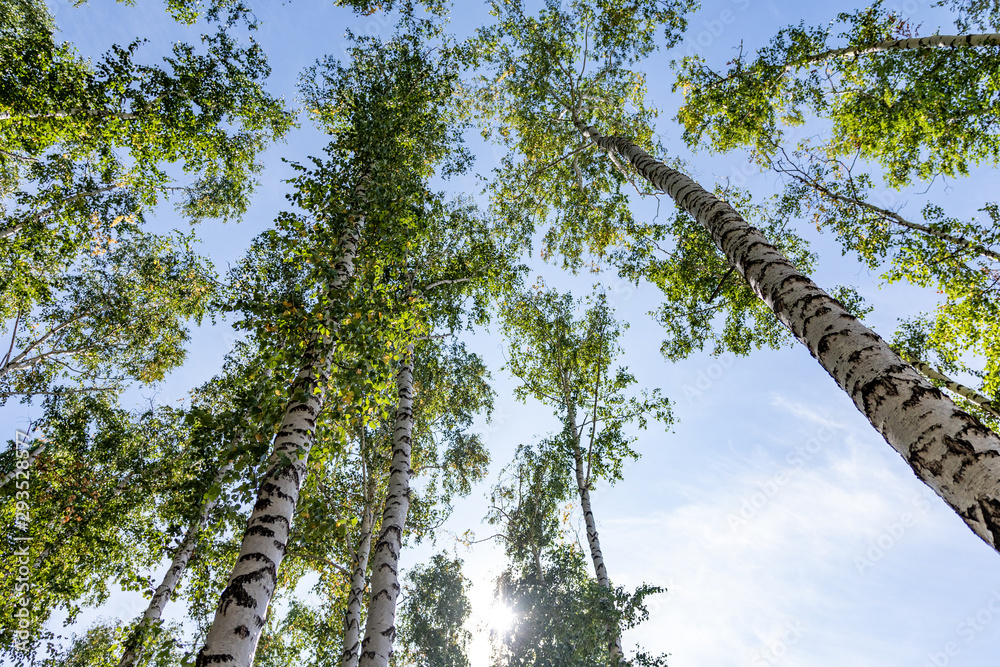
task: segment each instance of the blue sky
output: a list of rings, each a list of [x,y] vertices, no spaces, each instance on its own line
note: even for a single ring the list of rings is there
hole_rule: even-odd
[[[792,665],[803,667],[993,667],[1000,652],[1000,557],[968,530],[956,515],[914,476],[802,346],[759,352],[748,358],[697,356],[671,365],[658,354],[663,332],[647,313],[661,302],[657,290],[629,285],[612,276],[569,275],[534,260],[532,270],[550,285],[582,295],[602,280],[619,317],[629,323],[622,362],[636,374],[640,386],[659,387],[674,400],[678,422],[669,434],[652,424],[636,443],[643,459],[627,468],[620,484],[597,489],[593,501],[609,571],[615,583],[631,587],[646,582],[670,589],[650,600],[650,621],[626,634],[624,644],[672,654],[672,667]],[[691,20],[687,40],[671,52],[655,54],[648,65],[651,100],[663,111],[657,127],[667,146],[691,163],[694,176],[706,183],[727,178],[764,197],[779,187],[775,176],[758,174],[741,156],[691,155],[679,140],[668,60],[696,51],[720,66],[742,41],[747,51],[763,44],[777,29],[791,23],[820,24],[863,4],[748,0],[706,0]],[[258,36],[274,67],[271,90],[294,101],[297,73],[325,53],[343,55],[343,30],[388,36],[392,23],[381,15],[360,18],[320,0],[295,0],[285,5],[253,3],[263,24]],[[90,56],[140,35],[151,40],[144,52],[164,53],[172,41],[194,36],[165,18],[159,3],[141,2],[134,9],[94,0],[82,7],[50,2],[64,36]],[[222,272],[282,208],[289,169],[278,159],[320,154],[327,139],[304,123],[287,141],[267,152],[263,184],[245,220],[238,225],[205,224],[200,230],[205,249]],[[834,241],[803,222],[795,226],[821,255],[815,278],[822,286],[855,285],[875,309],[867,322],[884,337],[891,337],[898,319],[933,307],[935,294],[900,285],[879,289],[876,276],[841,253]],[[498,472],[519,443],[531,442],[559,427],[547,408],[513,399],[513,381],[501,371],[503,338],[496,331],[468,334],[468,345],[484,356],[495,373],[498,396],[495,422],[481,425]],[[233,338],[226,324],[197,330],[188,363],[155,391],[155,400],[172,403],[214,373]],[[467,551],[443,534],[437,546],[462,555],[474,584],[472,629],[484,629],[490,616],[491,578],[503,565],[501,554],[487,542]],[[983,203],[981,192],[997,186],[996,174],[981,169],[965,180],[934,184],[925,195],[906,194],[906,211],[917,212],[925,201],[936,201],[955,215],[970,214]],[[458,535],[471,528],[483,537],[492,531],[481,523],[486,507],[485,486],[460,503],[446,529]],[[925,1],[894,1],[927,35],[948,24],[947,14]],[[123,594],[83,618],[137,615],[146,603]],[[466,32],[486,17],[481,4],[470,2],[453,11],[455,29]],[[30,406],[11,405],[0,413],[13,426],[34,414]],[[496,149],[478,150],[476,172],[487,173],[498,157]],[[477,194],[479,187],[471,176],[445,185],[453,193]],[[475,667],[487,665],[486,632],[476,634]],[[435,549],[425,546],[403,552],[403,566],[413,565]],[[179,223],[166,210],[153,224],[168,230]],[[636,204],[643,215],[655,215],[655,201]]]

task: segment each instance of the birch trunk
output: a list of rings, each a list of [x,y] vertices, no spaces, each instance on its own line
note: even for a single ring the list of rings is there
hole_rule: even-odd
[[[204,502],[199,518],[191,524],[175,553],[171,565],[151,599],[142,619],[129,640],[118,667],[133,667],[142,656],[146,638],[150,630],[160,624],[163,611],[185,571],[196,545],[198,536],[208,522],[210,516],[218,502],[218,497]],[[216,474],[209,488],[220,485],[225,477],[234,468],[231,462],[222,466]]]
[[[991,259],[1000,261],[1000,253],[980,244],[963,237],[952,235],[932,228],[928,226],[907,220],[895,212],[858,199],[833,192],[818,181],[793,173],[785,171],[798,181],[812,188],[830,199],[870,210],[880,215],[891,222],[903,227],[929,235],[953,244],[961,246]]]
[[[820,61],[835,57],[847,57],[881,52],[891,50],[942,47],[968,47],[995,46],[1000,45],[1000,34],[968,34],[964,35],[936,35],[884,41],[867,46],[834,49],[811,56],[797,64],[803,64]]]
[[[371,542],[374,519],[375,484],[373,470],[368,468],[365,495],[365,505],[361,523],[359,542],[354,555],[354,565],[351,577],[351,586],[345,616],[342,667],[358,667],[360,655],[360,627],[362,606],[366,580],[367,566],[371,549]]]
[[[611,586],[604,559],[589,495],[589,481],[584,470],[583,454],[578,439],[574,443],[575,472],[580,500],[586,527],[588,544],[595,570],[595,574],[599,585],[610,591]],[[624,657],[620,634],[617,629],[608,646],[612,664],[622,664]]]
[[[397,599],[400,592],[399,573],[399,560],[403,533],[410,503],[411,445],[413,422],[413,343],[407,347],[397,378],[398,399],[393,438],[393,453],[380,533],[374,551],[371,581],[371,591],[364,639],[362,643],[359,667],[387,667],[396,631],[394,623]]]
[[[726,202],[722,202],[685,175],[664,165],[627,139],[601,136],[596,129],[576,122],[581,134],[606,151],[623,156],[653,186],[666,192],[709,232],[717,246],[786,327],[803,343],[883,437],[906,460],[916,475],[950,505],[977,535],[1000,552],[1000,437],[963,411],[905,362],[880,338],[802,273]]]
[[[307,473],[306,462],[314,441],[316,422],[324,403],[327,370],[333,351],[332,342],[314,334],[304,355],[303,364],[290,390],[290,398],[268,462],[267,471],[261,481],[236,564],[221,595],[214,620],[196,660],[196,667],[220,666],[251,667],[269,604],[277,583],[277,572],[284,555],[301,487]],[[360,216],[340,239],[341,256],[335,265],[337,275],[328,288],[331,292],[344,287],[352,276],[363,222]],[[324,323],[332,331],[336,325],[330,320]],[[363,195],[363,185],[357,191]]]
[[[942,382],[947,389],[978,405],[990,414],[1000,418],[1000,412],[991,400],[972,389],[954,381],[932,366],[922,361],[904,357],[911,365],[928,378]]]

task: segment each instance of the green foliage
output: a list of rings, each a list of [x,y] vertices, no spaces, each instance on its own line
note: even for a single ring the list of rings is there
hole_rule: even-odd
[[[520,1],[498,1],[491,4],[499,24],[484,30],[468,45],[472,62],[488,67],[488,73],[477,79],[474,99],[485,137],[499,142],[509,150],[490,185],[491,204],[507,235],[528,248],[535,230],[543,228],[541,256],[547,259],[560,257],[565,267],[575,269],[587,265],[588,254],[599,258],[618,241],[620,229],[632,220],[622,174],[605,169],[605,160],[579,134],[573,121],[599,117],[607,133],[623,135],[652,150],[654,146],[651,122],[655,112],[644,103],[645,77],[628,69],[628,65],[653,49],[653,32],[658,23],[666,27],[669,42],[677,38],[688,3],[641,2],[561,3],[549,2],[536,17],[525,16]]]
[[[127,46],[114,45],[96,65],[81,59],[69,43],[56,44],[51,33],[33,33],[19,37],[6,35],[0,47],[0,62],[6,64],[0,82],[0,146],[5,164],[21,162],[24,180],[46,186],[54,177],[45,173],[44,161],[55,159],[63,165],[62,189],[71,192],[83,190],[72,179],[70,165],[87,163],[100,178],[102,186],[128,188],[142,205],[151,205],[173,188],[162,165],[175,162],[196,181],[192,189],[176,187],[189,195],[181,207],[197,219],[209,214],[237,215],[245,209],[254,174],[259,168],[255,157],[270,141],[283,135],[292,125],[292,116],[261,87],[270,70],[258,44],[242,45],[222,27],[215,34],[203,35],[201,48],[184,43],[175,44],[171,55],[163,59],[164,67],[142,64],[139,60],[140,39]],[[200,203],[208,193],[217,199],[210,208]],[[115,151],[126,150],[129,160],[122,160]]]
[[[24,306],[7,314],[16,318],[9,328],[10,350],[0,364],[0,401],[16,394],[28,396],[62,390],[55,383],[66,381],[73,383],[65,390],[111,391],[130,381],[150,382],[162,379],[165,372],[183,362],[188,336],[184,321],[192,318],[198,323],[207,311],[215,285],[211,265],[192,251],[190,237],[166,238],[136,233],[120,239],[96,237],[93,254],[77,263],[75,270],[52,282],[44,300],[34,309]]]
[[[573,493],[567,467],[561,457],[552,449],[519,445],[513,462],[506,467],[499,482],[492,489],[490,510],[486,520],[491,524],[501,526],[501,541],[509,558],[519,565],[529,563],[536,566],[538,576],[542,578],[541,557],[544,549],[557,542],[561,535],[559,504]]]
[[[461,572],[461,559],[452,559],[443,554],[436,554],[427,563],[415,566],[407,573],[403,591],[404,599],[400,606],[397,647],[391,664],[401,667],[468,667],[470,663],[465,651],[472,635],[463,627],[472,610],[467,594],[471,582]]]
[[[677,118],[685,126],[684,139],[692,147],[706,142],[713,150],[727,151],[746,145],[762,156],[771,156],[782,141],[786,126],[800,125],[810,114],[831,121],[832,133],[824,148],[830,158],[857,156],[883,165],[889,185],[897,187],[940,174],[950,176],[966,175],[970,167],[981,163],[994,164],[1000,159],[1000,136],[997,113],[1000,88],[1000,50],[995,46],[980,47],[893,49],[853,56],[838,56],[828,43],[834,28],[811,28],[802,25],[783,29],[751,61],[741,53],[723,74],[713,71],[696,55],[679,62],[676,89],[684,90],[685,102]],[[840,13],[837,18],[845,48],[865,48],[878,43],[910,36],[910,25],[879,2],[856,13]]]
[[[3,577],[3,617],[12,619],[22,594],[16,591],[16,570],[26,559],[31,575],[29,626],[22,642],[15,642],[12,625],[0,628],[0,650],[20,664],[34,654],[40,643],[54,636],[42,626],[58,608],[68,613],[66,624],[73,623],[83,605],[101,605],[115,585],[129,591],[149,590],[153,584],[144,574],[159,561],[169,542],[184,530],[171,512],[179,503],[169,501],[190,469],[182,462],[183,438],[180,419],[169,409],[154,410],[135,416],[100,398],[83,394],[49,398],[41,425],[48,448],[33,461],[27,478],[5,486],[0,509],[10,525],[14,527],[20,501],[28,502],[28,521],[15,523],[31,536],[27,557],[5,560]],[[23,532],[11,529],[4,538],[7,554],[23,549],[16,539]],[[185,512],[191,512],[190,497],[182,506]]]
[[[504,572],[497,581],[496,602],[510,609],[514,618],[513,626],[494,640],[493,664],[497,667],[543,667],[553,665],[579,667],[609,664],[608,645],[613,638],[609,628],[632,627],[649,617],[643,600],[650,595],[664,592],[658,587],[643,586],[632,594],[620,588],[608,591],[587,575],[587,567],[583,554],[573,546],[565,545],[550,549],[540,576],[533,568],[524,569],[512,568]],[[663,665],[665,660],[643,655],[635,664]]]
[[[38,663],[44,667],[115,667],[120,659],[127,628],[102,622],[98,622],[81,635],[74,635],[71,645]],[[176,624],[168,630],[162,630],[148,648],[146,654],[147,662],[143,663],[145,667],[169,667],[179,663],[180,653],[176,642],[171,635],[180,629]]]

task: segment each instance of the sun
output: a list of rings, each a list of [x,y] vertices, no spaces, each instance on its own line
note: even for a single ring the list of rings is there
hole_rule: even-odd
[[[506,633],[510,630],[514,623],[516,616],[512,609],[505,605],[501,604],[494,604],[489,608],[488,622],[491,629],[494,633],[501,635]]]

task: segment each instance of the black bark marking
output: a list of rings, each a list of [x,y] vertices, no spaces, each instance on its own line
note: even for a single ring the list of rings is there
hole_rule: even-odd
[[[234,630],[234,634],[242,638],[246,638],[250,636],[250,630],[244,625],[240,625]]]
[[[978,501],[982,516],[982,521],[992,537],[994,548],[1000,546],[1000,502],[992,498],[980,498]]]
[[[245,534],[246,536],[259,535],[263,537],[274,537],[275,533],[272,529],[259,525],[255,525],[248,528]]]
[[[206,645],[199,652],[195,663],[196,667],[204,667],[208,665],[215,664],[231,663],[235,661],[233,654],[207,654],[206,651],[210,648]]]
[[[272,499],[265,497],[261,498],[260,497],[254,506],[254,512],[262,511],[268,508],[272,505]]]

